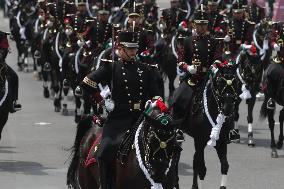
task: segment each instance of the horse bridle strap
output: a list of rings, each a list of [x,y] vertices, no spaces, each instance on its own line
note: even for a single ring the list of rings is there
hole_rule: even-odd
[[[150,174],[149,173],[149,172],[145,166],[143,162],[143,160],[141,156],[141,153],[139,145],[139,135],[143,127],[143,121],[139,126],[135,134],[135,139],[134,143],[135,147],[136,157],[140,168],[149,182],[150,182],[152,187],[150,187],[162,189],[163,187],[161,183],[157,183],[152,179]],[[167,169],[165,173],[167,175],[171,166],[171,162],[173,161],[170,161]]]
[[[159,144],[159,146],[155,151],[153,154],[154,156],[158,151],[162,150],[164,151],[167,159],[168,159],[172,158],[173,154],[172,154],[170,158],[169,155],[166,149],[169,142],[175,138],[175,137],[174,133],[168,140],[164,141],[163,141],[157,136],[156,132],[152,131],[148,134],[150,134],[150,138],[154,137],[154,138],[158,140]]]

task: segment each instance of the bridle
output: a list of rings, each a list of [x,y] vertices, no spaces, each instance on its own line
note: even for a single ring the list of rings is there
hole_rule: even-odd
[[[224,96],[226,91],[229,90],[233,91],[231,92],[232,96],[231,97],[235,100],[239,99],[238,98],[238,94],[236,89],[235,88],[234,83],[236,83],[237,82],[236,77],[234,77],[231,79],[226,79],[225,75],[232,75],[230,74],[226,74],[222,75],[221,73],[221,76],[216,75],[216,81],[213,81],[211,85],[212,90],[212,94],[216,102],[218,107],[218,111],[220,112],[222,111],[223,103],[221,102],[221,98],[222,100]],[[218,86],[220,85],[220,81],[224,81],[225,83],[225,85],[221,89],[216,86]]]
[[[161,127],[171,127],[170,122],[173,120],[169,117],[168,116],[169,120],[164,119],[164,115],[162,114],[158,114],[153,120],[149,122],[146,120],[147,121],[143,124],[147,124],[148,128],[148,132],[145,130],[143,130],[142,135],[142,147],[144,150],[145,155],[144,162],[148,171],[152,169],[151,160],[156,160],[155,157],[158,153],[161,153],[160,160],[162,160],[164,156],[165,157],[165,161],[160,163],[167,163],[172,164],[170,163],[173,159],[175,150],[174,151],[174,146],[170,145],[170,143],[175,142],[176,138],[176,133],[174,129],[170,129],[169,131],[162,129]],[[160,133],[165,134],[169,134],[166,140],[161,139]],[[154,146],[155,146],[154,150],[150,148]],[[160,128],[156,129],[156,127],[160,127]]]

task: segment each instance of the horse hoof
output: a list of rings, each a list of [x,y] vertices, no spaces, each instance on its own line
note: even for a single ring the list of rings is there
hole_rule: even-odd
[[[50,96],[50,94],[48,88],[45,87],[44,90],[44,96],[45,98],[49,98]]]
[[[23,71],[23,67],[22,66],[18,66],[18,70],[19,72]]]
[[[60,112],[60,107],[55,107],[55,112]]]
[[[271,156],[273,158],[278,158],[278,154],[276,149],[272,149]]]
[[[62,113],[62,115],[67,116],[68,115],[68,111],[67,108],[63,108]]]
[[[190,189],[199,189],[198,186],[192,186],[192,188]]]
[[[253,139],[251,137],[248,141],[248,146],[251,147],[255,147],[255,144]]]
[[[280,139],[277,144],[277,149],[282,149],[283,145],[283,140],[280,141]]]
[[[79,123],[81,119],[81,116],[77,115],[75,117],[75,123]]]
[[[226,189],[226,186],[220,186],[220,189]]]

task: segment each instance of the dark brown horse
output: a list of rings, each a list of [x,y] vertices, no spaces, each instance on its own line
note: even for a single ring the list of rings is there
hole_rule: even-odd
[[[274,158],[278,158],[278,156],[277,149],[281,149],[283,146],[284,135],[283,134],[284,110],[284,64],[283,59],[281,62],[275,63],[270,64],[266,70],[265,74],[266,82],[265,98],[261,108],[261,117],[264,118],[268,117],[268,122],[271,133],[271,150],[272,148],[271,157]],[[280,132],[277,144],[276,143],[274,135],[274,131],[275,123],[274,117],[276,106],[275,102],[276,103],[283,107],[282,108],[279,115],[280,128]]]
[[[197,87],[192,101],[184,112],[180,112],[176,111],[175,115],[178,114],[185,116],[182,128],[188,135],[192,136],[194,140],[195,152],[193,160],[193,180],[192,189],[198,189],[198,177],[202,183],[204,181],[206,174],[204,151],[207,145],[214,146],[219,158],[221,165],[222,180],[220,189],[226,189],[226,181],[229,168],[227,157],[227,143],[230,127],[233,122],[233,115],[238,97],[238,80],[236,73],[237,65],[231,65],[229,66],[220,66],[219,69],[215,75],[209,79],[205,85],[201,84]],[[178,89],[188,84],[187,80],[184,80]],[[175,105],[181,107],[178,102],[178,97]],[[176,117],[183,117],[179,115]],[[185,95],[187,94],[181,93]]]
[[[114,171],[115,179],[115,185],[117,189],[143,189],[150,188],[151,186],[161,187],[165,189],[178,189],[177,172],[177,157],[180,153],[180,148],[176,142],[176,130],[174,126],[174,122],[170,116],[161,112],[158,108],[154,108],[149,115],[143,115],[144,119],[141,123],[138,122],[126,135],[125,139],[121,144],[117,159],[113,161],[113,169],[108,171]],[[67,174],[67,184],[69,188],[98,189],[100,185],[99,179],[100,177],[98,164],[96,158],[96,152],[99,147],[100,139],[102,132],[102,128],[98,127],[98,119],[95,117],[87,117],[78,124],[77,133],[73,150],[73,158]]]

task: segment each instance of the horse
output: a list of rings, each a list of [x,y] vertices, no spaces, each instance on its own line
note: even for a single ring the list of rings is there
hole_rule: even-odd
[[[168,113],[164,113],[158,108],[154,107],[151,113],[142,115],[143,120],[140,124],[139,120],[132,129],[127,132],[125,138],[121,144],[119,149],[118,157],[113,163],[113,170],[109,170],[115,172],[115,183],[117,189],[130,189],[135,188],[139,189],[150,188],[151,186],[167,189],[179,188],[177,180],[177,156],[180,152],[180,148],[176,141],[176,131],[175,122]],[[99,175],[99,166],[96,159],[96,151],[99,147],[100,140],[103,128],[98,127],[99,122],[97,117],[89,117],[79,122],[77,128],[77,132],[75,142],[73,148],[73,158],[67,173],[67,184],[69,188],[96,189],[100,188]]]
[[[174,82],[177,76],[176,67],[177,66],[176,63],[177,60],[173,53],[168,41],[168,39],[164,38],[162,36],[158,38],[155,44],[155,52],[153,58],[158,65],[160,66],[161,70],[161,74],[165,80],[166,77],[168,77],[169,81],[168,87],[169,89],[169,98],[171,97],[175,89]]]
[[[4,63],[0,63],[0,116],[0,141],[1,139],[1,134],[4,127],[8,119],[9,113],[13,103],[11,97],[11,88],[9,85],[10,83],[9,76],[6,64]]]
[[[271,27],[269,24],[268,20],[264,19],[260,23],[256,25],[253,35],[253,41],[252,45],[247,45],[243,44],[242,46],[243,50],[239,54],[237,58],[237,62],[239,66],[238,70],[237,70],[240,81],[240,89],[245,86],[250,92],[252,98],[245,99],[248,106],[248,114],[247,118],[248,126],[248,147],[254,147],[255,145],[253,137],[253,111],[256,100],[256,97],[259,92],[261,92],[261,85],[263,77],[263,72],[270,62],[270,58],[272,53],[271,49],[267,48],[265,44],[270,41],[270,37]],[[237,139],[236,137],[235,142],[240,143],[240,137],[238,127],[238,123],[239,115],[238,113],[239,109],[238,107],[241,102],[241,98],[235,112],[235,117],[234,130],[237,134]]]
[[[235,73],[238,65],[228,65],[223,67],[221,65],[214,76],[210,76],[206,84],[201,83],[197,86],[192,102],[186,109],[186,113],[182,112],[184,117],[181,129],[187,134],[193,137],[194,141],[195,151],[193,162],[193,180],[192,189],[198,189],[198,175],[202,183],[206,175],[206,169],[204,155],[204,150],[207,145],[215,147],[221,164],[222,182],[220,189],[226,189],[226,182],[229,166],[227,158],[227,143],[230,127],[233,122],[233,115],[238,97],[238,79]],[[212,118],[216,118],[216,125]]]
[[[282,46],[280,51],[279,52],[283,54],[278,55],[279,57],[274,58],[272,63],[269,65],[265,71],[264,75],[265,81],[265,98],[261,107],[260,116],[262,118],[266,118],[267,116],[268,120],[269,127],[271,134],[271,150],[272,148],[271,157],[274,158],[278,158],[278,156],[277,149],[281,149],[283,146],[284,135],[283,134],[284,110],[284,65],[283,56],[284,58],[283,50],[283,46]],[[280,128],[280,132],[277,144],[276,145],[274,134],[275,121],[274,118],[275,110],[276,106],[275,105],[275,101],[278,105],[282,106],[279,116]]]
[[[54,61],[55,56],[54,47],[54,43],[56,36],[56,32],[55,34],[56,29],[52,27],[47,27],[44,32],[42,41],[42,45],[41,52],[40,51],[41,56],[39,60],[38,60],[40,64],[42,67],[43,87],[44,89],[43,93],[45,98],[49,98],[50,97],[50,93],[48,84],[49,80],[51,81],[51,85],[50,88],[53,89],[54,81],[53,67],[58,63],[58,61]]]
[[[244,86],[250,92],[251,96],[250,98],[243,100],[246,100],[247,107],[248,113],[247,117],[248,127],[248,146],[250,147],[254,147],[255,145],[253,137],[253,111],[256,100],[256,95],[260,90],[260,86],[262,78],[263,66],[259,56],[256,54],[253,55],[246,51],[241,51],[238,57],[238,65],[237,73],[240,80],[240,88],[241,90]],[[239,106],[241,102],[241,98],[240,97],[236,107],[234,117],[234,124],[235,130],[238,134],[239,132],[238,128],[239,110]],[[239,137],[236,141],[236,142],[240,142],[240,141]]]

